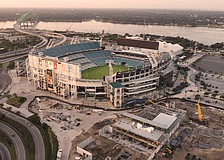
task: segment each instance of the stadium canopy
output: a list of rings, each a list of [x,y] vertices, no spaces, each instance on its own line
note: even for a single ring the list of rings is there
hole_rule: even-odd
[[[69,45],[59,46],[52,48],[44,50],[41,52],[43,56],[56,57],[60,58],[61,57],[65,57],[71,54],[84,52],[88,51],[99,50],[101,49],[100,44],[97,42],[88,42],[90,43],[85,43],[75,44]],[[33,54],[37,54],[40,52],[37,52]]]

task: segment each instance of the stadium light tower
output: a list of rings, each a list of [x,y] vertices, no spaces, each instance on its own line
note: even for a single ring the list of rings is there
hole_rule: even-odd
[[[196,56],[197,52],[197,48],[198,44],[199,43],[195,42],[194,53]]]
[[[109,65],[109,76],[113,76],[113,70],[112,63],[115,61],[111,60],[106,60],[106,63],[110,64]]]
[[[112,76],[113,74],[113,72],[112,61],[109,61],[109,75]]]

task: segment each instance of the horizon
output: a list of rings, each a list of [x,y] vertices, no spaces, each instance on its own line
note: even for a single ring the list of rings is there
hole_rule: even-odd
[[[72,8],[66,7],[62,8],[58,7],[48,7],[50,8],[46,7],[0,7],[0,9],[25,9],[29,10],[38,9],[68,9],[72,10],[81,9],[88,9],[92,10],[91,9],[95,10],[96,9],[109,10],[113,9],[120,10],[163,10],[180,11],[219,11],[217,12],[222,11],[223,13],[224,9],[217,10],[213,9],[205,9],[183,8]]]
[[[34,1],[25,0],[21,0],[18,2],[14,2],[14,0],[8,0],[3,2],[2,1],[0,9],[1,8],[5,8],[30,9],[50,9],[48,8],[57,9],[157,9],[161,10],[165,9],[174,10],[197,10],[220,11],[224,11],[224,1],[220,0],[216,0],[216,2],[209,0],[159,0],[155,1],[145,0],[140,0],[137,2],[133,0],[122,0],[122,2],[118,1],[119,0],[109,1],[106,2],[102,0],[89,1],[87,0],[68,0],[60,1],[56,0],[56,1],[51,0],[47,1],[42,0]]]

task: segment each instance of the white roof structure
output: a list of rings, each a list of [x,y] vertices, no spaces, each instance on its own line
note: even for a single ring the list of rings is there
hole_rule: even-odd
[[[159,52],[168,52],[172,50],[175,55],[181,54],[183,49],[183,47],[178,44],[173,44],[165,42],[163,42],[159,41]]]
[[[113,124],[113,126],[120,128],[127,131],[135,134],[142,137],[153,140],[154,141],[158,141],[160,137],[164,134],[164,132],[159,130],[155,130],[152,132],[151,133],[147,131],[133,127],[132,122],[124,121],[126,120],[122,120],[120,121],[119,121]]]
[[[129,118],[136,120],[145,124],[147,124],[154,127],[158,127],[164,129],[168,129],[173,122],[177,119],[177,117],[168,115],[164,113],[160,113],[157,117],[152,120],[149,120],[145,118],[132,114],[126,112],[122,112],[122,115]]]
[[[169,115],[164,113],[161,113],[153,119],[153,122],[158,123],[164,125],[168,127],[167,129],[170,127],[177,118],[177,117]]]

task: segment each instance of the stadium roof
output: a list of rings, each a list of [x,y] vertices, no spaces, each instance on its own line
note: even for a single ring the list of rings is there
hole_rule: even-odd
[[[159,42],[155,42],[151,41],[139,40],[131,39],[119,38],[117,44],[119,45],[132,47],[143,48],[147,49],[158,50],[159,48]]]
[[[123,85],[121,83],[117,82],[113,82],[109,84],[114,88],[123,88]]]
[[[66,56],[73,53],[78,53],[88,51],[95,50],[99,50],[100,48],[100,46],[98,42],[90,42],[88,43],[73,44],[69,45],[59,46],[53,48],[47,49],[42,51],[43,56],[56,57],[61,57]],[[35,52],[37,53],[33,53],[36,54],[41,53],[39,52]]]

